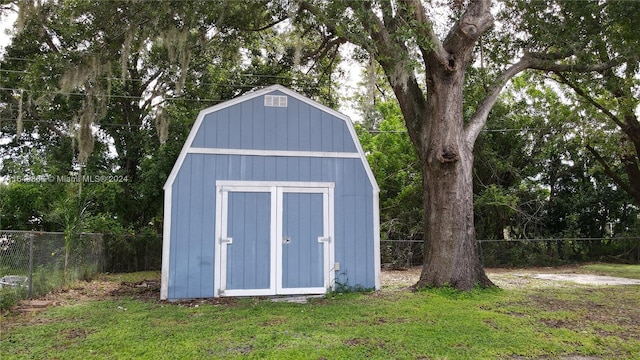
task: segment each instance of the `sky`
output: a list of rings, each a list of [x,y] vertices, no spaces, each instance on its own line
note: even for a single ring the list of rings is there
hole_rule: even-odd
[[[4,54],[4,49],[10,42],[10,37],[7,33],[8,30],[12,28],[14,22],[18,14],[12,13],[8,13],[10,14],[0,16],[0,58],[2,58]],[[7,139],[0,138],[0,145],[6,144],[9,140]]]
[[[0,18],[0,56],[4,53],[4,49],[10,42],[10,37],[7,33],[12,27],[16,19],[17,14],[13,13],[3,14]]]

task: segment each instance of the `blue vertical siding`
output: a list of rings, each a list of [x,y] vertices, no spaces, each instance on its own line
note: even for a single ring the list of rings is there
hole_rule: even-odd
[[[186,249],[187,257],[187,292],[192,293],[199,292],[201,272],[200,256],[201,252],[201,244],[203,240],[203,227],[204,223],[202,215],[203,203],[202,199],[204,177],[202,176],[189,176],[189,189],[190,193],[189,200],[191,205],[189,221],[188,221],[190,232],[189,245]],[[204,157],[196,157],[192,159],[192,168],[203,169],[204,161]],[[196,289],[191,289],[193,287]]]
[[[276,143],[277,121],[277,115],[275,111],[263,111],[264,121],[264,150],[278,150],[278,144]]]
[[[322,132],[322,113],[315,111],[311,112],[310,110],[309,117],[309,130],[310,138],[308,143],[303,150],[314,151],[322,151],[322,139],[323,141]]]
[[[252,121],[245,121],[251,124],[251,136],[252,142],[245,148],[250,149],[266,149],[265,144],[265,133],[266,125],[264,117],[264,112],[261,110],[265,107],[260,103],[255,101],[251,102],[243,102],[243,106],[245,106],[248,112],[243,112],[243,118],[248,118]]]
[[[233,239],[233,243],[227,246],[227,289],[265,289],[270,287],[270,203],[271,199],[270,193],[238,192],[230,192],[229,196],[228,223],[227,235]]]
[[[265,107],[263,97],[258,97],[205,115],[200,128],[193,141],[192,147],[265,150],[300,151],[357,152],[356,148],[345,122],[329,113],[323,112],[299,100],[289,97],[287,108],[277,107]]]
[[[283,236],[290,237],[290,243],[283,245],[283,251],[282,262],[283,266],[282,283],[283,288],[320,287],[324,285],[323,278],[323,244],[318,242],[318,237],[323,236],[323,195],[318,193],[283,193]]]
[[[336,273],[337,280],[370,289],[375,286],[374,252],[373,239],[372,187],[359,159],[325,158],[300,158],[188,154],[173,185],[172,216],[169,282],[169,299],[213,297],[215,213],[215,180],[264,181],[314,181],[335,182],[334,209],[335,261],[341,263],[341,270]],[[251,171],[243,172],[239,170],[244,162]]]
[[[286,130],[284,128],[284,133],[286,141],[288,144],[288,148],[293,149],[299,149],[300,147],[299,129],[300,125],[297,115],[299,112],[300,101],[292,101],[289,105],[288,109],[286,110],[288,114],[290,114],[293,116],[287,116]]]
[[[310,129],[311,123],[310,119],[311,107],[310,105],[301,102],[297,102],[297,113],[298,135],[297,134],[298,142],[298,149],[310,149],[309,145],[313,134]],[[296,117],[296,113],[292,109],[292,114]]]

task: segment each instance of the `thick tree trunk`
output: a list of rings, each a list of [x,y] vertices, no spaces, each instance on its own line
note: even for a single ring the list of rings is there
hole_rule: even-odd
[[[485,286],[493,285],[484,272],[478,256],[473,217],[473,194],[472,183],[473,145],[501,89],[508,80],[529,64],[521,61],[508,68],[497,80],[477,109],[466,128],[463,119],[463,88],[466,68],[473,63],[474,49],[481,35],[493,26],[493,17],[490,11],[492,0],[477,0],[466,2],[465,9],[444,40],[440,41],[421,0],[398,1],[394,9],[388,1],[379,3],[382,9],[380,18],[369,1],[352,2],[354,13],[359,16],[364,30],[369,34],[370,40],[361,41],[357,36],[346,35],[349,40],[367,49],[381,65],[398,101],[406,123],[408,132],[422,163],[424,183],[425,253],[423,271],[416,287],[449,285],[462,290],[469,290],[476,285]],[[412,64],[412,51],[406,45],[405,27],[399,24],[410,24],[415,32],[415,40],[425,65],[426,87],[421,87]],[[320,12],[307,5],[316,15]],[[422,88],[427,90],[426,98]]]
[[[469,290],[476,286],[488,287],[494,285],[486,276],[478,255],[474,226],[472,169],[473,165],[473,144],[469,144],[464,130],[462,107],[464,71],[436,71],[432,68],[428,80],[430,89],[427,98],[427,126],[423,127],[423,146],[420,157],[423,164],[425,237],[425,256],[421,277],[415,287],[438,286],[448,285],[461,290]]]
[[[477,285],[484,287],[494,286],[486,276],[478,255],[475,235],[473,205],[472,173],[473,155],[470,149],[460,149],[460,160],[450,164],[424,164],[424,194],[425,242],[424,246],[425,252],[424,263],[420,279],[416,287],[449,285],[455,288],[468,291]]]

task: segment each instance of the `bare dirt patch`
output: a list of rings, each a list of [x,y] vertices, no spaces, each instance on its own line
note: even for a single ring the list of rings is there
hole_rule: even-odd
[[[640,285],[640,280],[608,276],[585,274],[531,274],[530,277],[538,279],[560,281],[569,281],[585,285]]]
[[[119,286],[111,291],[110,295],[114,297],[127,297],[145,300],[158,300],[160,292],[160,281],[156,279],[150,279],[137,282],[120,282]]]
[[[389,269],[383,269],[381,273],[381,285],[382,289],[400,289],[407,288],[413,285],[418,281],[421,271],[421,267],[412,267],[405,270]]]
[[[579,267],[573,266],[565,266],[556,268],[546,267],[518,269],[500,268],[489,268],[485,270],[490,279],[499,287],[504,289],[525,287],[532,288],[559,287],[567,287],[569,283],[591,286],[614,285],[640,285],[640,280],[580,273]],[[397,270],[383,269],[381,273],[381,282],[383,290],[397,290],[407,288],[413,285],[418,281],[422,267],[413,267],[405,270]]]

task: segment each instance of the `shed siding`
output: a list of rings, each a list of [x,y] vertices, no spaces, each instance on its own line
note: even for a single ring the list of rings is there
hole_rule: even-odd
[[[258,181],[286,181],[335,182],[334,208],[335,212],[335,261],[341,263],[341,270],[336,272],[336,281],[373,289],[375,285],[374,259],[372,197],[373,189],[360,159],[346,158],[282,157],[198,154],[187,154],[173,184],[172,199],[170,259],[168,299],[213,297],[215,213],[216,180]]]
[[[199,148],[220,148],[262,150],[336,152],[357,152],[357,148],[352,139],[344,120],[325,112],[320,111],[308,104],[289,96],[288,107],[264,107],[264,96],[260,96],[205,115],[200,128],[194,139],[192,146]]]
[[[314,240],[323,235],[323,195],[318,193],[313,194],[305,193],[283,193],[283,236],[290,236],[291,244],[282,247],[283,262],[282,283],[283,288],[309,287],[322,287],[324,278],[323,271],[323,251],[324,245]],[[308,239],[302,242],[301,239]]]
[[[227,262],[227,289],[262,289],[270,287],[270,210],[271,194],[255,192],[245,193],[241,192],[229,193],[229,206],[228,235],[234,240],[234,245],[228,248],[228,258],[233,260]]]

